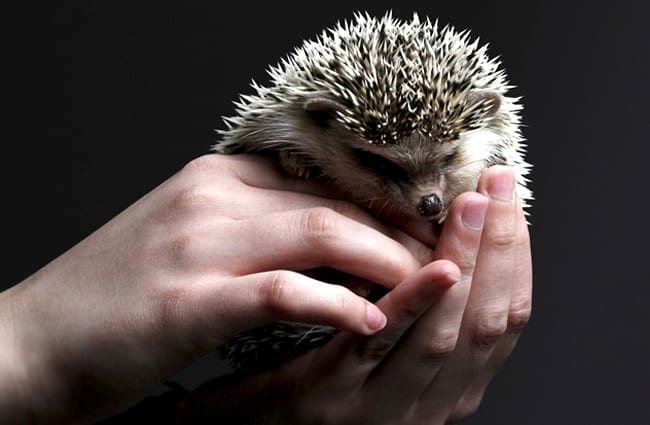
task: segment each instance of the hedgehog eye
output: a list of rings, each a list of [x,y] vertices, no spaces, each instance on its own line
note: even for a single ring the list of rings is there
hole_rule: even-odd
[[[362,149],[353,149],[353,153],[358,163],[363,167],[382,176],[398,181],[407,180],[408,176],[407,172],[403,168],[391,161],[381,156]]]
[[[448,164],[452,162],[455,156],[455,153],[449,153],[443,157],[442,162],[444,164]]]

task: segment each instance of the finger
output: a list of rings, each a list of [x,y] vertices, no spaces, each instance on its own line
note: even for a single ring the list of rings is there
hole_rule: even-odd
[[[219,232],[219,239],[212,238],[207,241],[207,258],[219,258],[220,264],[228,264],[228,272],[240,275],[278,269],[305,270],[317,267],[331,267],[389,287],[393,286],[420,267],[420,263],[403,245],[374,229],[327,208],[320,207],[304,210],[297,210],[263,216],[248,220],[231,223]],[[235,246],[222,244],[222,239],[239,241]]]
[[[495,347],[497,342],[505,333],[511,297],[518,246],[517,237],[517,219],[516,204],[514,200],[514,181],[512,170],[506,167],[492,167],[483,174],[480,189],[484,190],[490,199],[486,216],[470,292],[461,326],[461,334],[455,351],[449,358],[434,381],[422,395],[421,411],[431,415],[449,414],[466,389],[483,368]]]
[[[228,216],[239,220],[252,218],[267,214],[277,213],[290,210],[297,210],[321,207],[328,208],[380,232],[399,242],[412,252],[422,263],[430,261],[432,257],[432,250],[417,239],[396,227],[376,218],[363,209],[352,203],[335,199],[325,198],[303,193],[288,192],[265,189],[248,188],[246,193],[240,195],[240,208],[227,200],[222,201],[229,205]],[[250,198],[251,202],[243,202],[242,197]],[[250,205],[256,205],[256,209],[251,209]],[[433,235],[433,229],[429,232]]]
[[[489,383],[512,352],[524,328],[530,319],[532,308],[532,262],[530,252],[530,242],[528,228],[521,204],[518,204],[518,241],[519,245],[516,258],[515,274],[508,317],[508,325],[505,335],[499,339],[496,346],[486,364],[464,393],[452,414],[451,418],[456,421],[463,419],[473,413],[479,405]]]
[[[325,185],[321,182],[310,181],[289,176],[277,169],[269,159],[252,155],[221,155],[214,154],[201,157],[187,165],[191,172],[185,173],[184,186],[180,187],[172,206],[181,210],[186,217],[189,212],[195,216],[209,214],[214,217],[228,218],[240,220],[291,210],[326,207],[377,230],[401,243],[423,264],[431,260],[432,250],[425,245],[397,228],[377,219],[361,208],[351,203],[328,197],[322,189],[332,193],[331,185]],[[220,182],[219,186],[205,185],[206,181]]]
[[[298,273],[287,271],[274,271],[234,278],[226,283],[217,285],[207,282],[192,286],[184,296],[173,299],[167,310],[180,323],[184,323],[198,345],[208,350],[213,349],[233,336],[241,332],[280,320],[292,321],[332,326],[355,333],[366,335],[373,334],[385,325],[386,318],[379,308],[346,288],[321,282]],[[211,335],[219,335],[219,340],[212,339]]]
[[[482,227],[488,203],[487,198],[477,193],[467,193],[458,198],[451,207],[439,247],[447,258],[458,261],[461,266],[461,280],[441,296],[411,328],[372,375],[366,386],[367,392],[372,400],[391,400],[385,407],[393,406],[397,409],[411,407],[436,375],[442,364],[454,350],[460,330],[460,326],[472,276],[475,257],[480,241]],[[386,383],[400,382],[399,387]]]
[[[440,260],[429,264],[409,276],[389,293],[377,302],[377,306],[388,316],[388,324],[382,331],[370,338],[361,338],[347,334],[340,335],[322,349],[322,358],[331,359],[332,364],[325,368],[328,372],[326,379],[333,379],[328,387],[331,391],[342,391],[362,385],[369,375],[384,358],[413,323],[453,285],[460,279],[459,269],[452,262]]]
[[[323,206],[323,199],[327,198],[334,202],[339,199],[346,199],[350,197],[341,192],[332,182],[325,179],[314,178],[310,179],[300,178],[290,175],[283,170],[276,161],[251,155],[235,155],[240,161],[231,165],[230,170],[237,178],[251,188],[257,188],[267,191],[290,192],[314,195]],[[398,208],[387,208],[382,212],[381,216],[404,231],[408,235],[431,246],[436,244],[439,225],[425,220],[413,220],[412,216],[401,213]],[[364,206],[371,210],[372,202]],[[430,261],[430,254],[426,259]],[[325,206],[332,207],[326,203]]]

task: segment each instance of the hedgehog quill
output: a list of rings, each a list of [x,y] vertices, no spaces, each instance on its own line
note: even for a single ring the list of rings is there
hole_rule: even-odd
[[[222,139],[212,147],[219,153],[255,153],[275,155],[286,171],[297,176],[327,178],[350,200],[381,216],[397,214],[405,219],[431,228],[444,221],[451,202],[461,193],[475,190],[481,173],[489,166],[500,164],[511,166],[515,174],[517,194],[525,206],[533,197],[526,185],[530,166],[524,159],[525,144],[520,129],[521,100],[507,95],[511,88],[499,61],[487,56],[487,46],[471,38],[469,31],[457,31],[451,26],[440,27],[428,19],[421,21],[416,13],[410,21],[395,19],[390,12],[379,19],[359,12],[352,21],[340,22],[313,40],[308,40],[268,71],[271,79],[268,87],[252,83],[255,94],[242,96],[236,104],[236,116],[223,118],[228,129],[221,131]],[[259,369],[282,363],[292,356],[323,343],[334,333],[334,329],[304,324],[279,323],[237,336],[224,347],[221,354],[241,369]]]

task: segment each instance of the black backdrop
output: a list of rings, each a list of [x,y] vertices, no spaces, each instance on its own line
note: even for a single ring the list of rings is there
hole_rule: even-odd
[[[396,16],[409,18],[413,11],[467,29],[491,44],[490,54],[500,55],[517,94],[524,96],[524,113],[535,196],[531,217],[535,274],[534,316],[517,349],[490,387],[481,410],[468,424],[645,424],[650,393],[649,272],[645,243],[648,238],[647,151],[648,101],[650,97],[650,2],[534,2],[375,1],[263,3],[233,2],[224,7],[215,2],[180,2],[172,7],[156,1],[79,1],[17,6],[3,12],[9,34],[4,43],[2,67],[11,74],[3,80],[3,101],[9,108],[3,128],[3,245],[5,249],[0,288],[11,286],[57,256],[208,148],[216,136],[213,130],[222,126],[220,116],[230,114],[236,94],[247,91],[250,80],[266,81],[265,69],[301,41],[361,9],[380,15],[390,7]],[[199,366],[191,379],[213,373],[207,366]]]

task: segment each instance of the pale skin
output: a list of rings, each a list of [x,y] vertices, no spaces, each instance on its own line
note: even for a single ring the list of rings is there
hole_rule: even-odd
[[[190,362],[215,349],[238,332],[281,319],[332,325],[343,329],[331,342],[275,370],[247,378],[220,378],[199,389],[178,408],[183,417],[212,416],[232,423],[441,424],[462,419],[475,411],[490,380],[511,352],[530,315],[532,275],[528,231],[521,207],[514,193],[511,169],[496,166],[483,173],[477,192],[463,194],[453,203],[435,251],[402,231],[375,218],[349,203],[331,199],[331,191],[321,183],[288,177],[264,159],[247,156],[206,155],[194,161],[74,247],[30,277],[0,295],[0,416],[9,423],[86,423],[117,413],[133,404]],[[298,272],[325,265],[394,289],[374,306],[344,287],[311,279]]]

